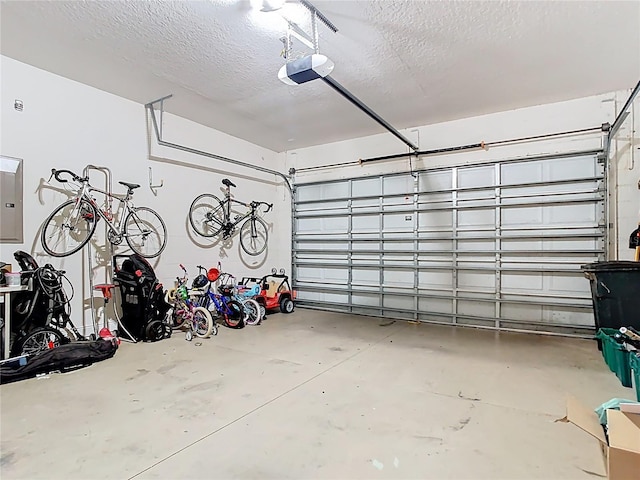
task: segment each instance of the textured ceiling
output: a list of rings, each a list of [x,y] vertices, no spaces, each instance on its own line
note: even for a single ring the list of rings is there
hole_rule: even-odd
[[[337,64],[332,76],[398,129],[567,99],[632,87],[640,77],[640,2],[477,1],[337,0],[314,0],[314,4],[340,29],[337,35],[320,26],[320,50]],[[219,0],[211,1],[1,1],[1,54],[142,103],[171,93],[175,95],[164,107],[171,112],[277,151],[301,147],[382,132],[381,128],[321,81],[288,87],[277,80],[284,23],[278,12],[263,13],[251,8],[249,0]],[[287,13],[304,25],[306,10],[293,0],[288,0]]]

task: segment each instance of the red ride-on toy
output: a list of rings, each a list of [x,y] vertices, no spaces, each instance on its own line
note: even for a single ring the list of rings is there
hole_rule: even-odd
[[[291,289],[288,277],[282,268],[279,272],[273,267],[272,273],[259,278],[246,277],[242,278],[241,284],[246,288],[250,288],[256,284],[260,285],[260,291],[254,298],[260,305],[264,306],[267,311],[277,309],[284,313],[292,313],[295,307],[294,302],[297,293]]]

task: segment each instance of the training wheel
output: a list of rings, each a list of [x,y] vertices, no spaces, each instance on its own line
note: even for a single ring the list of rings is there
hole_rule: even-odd
[[[185,337],[185,338],[187,341],[191,341],[193,338],[193,332],[190,330],[186,332]]]

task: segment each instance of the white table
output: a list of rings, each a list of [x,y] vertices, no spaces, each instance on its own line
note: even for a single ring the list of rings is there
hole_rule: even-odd
[[[11,317],[11,294],[16,292],[25,291],[29,289],[26,285],[19,286],[4,286],[0,287],[0,296],[4,304],[4,346],[4,359],[10,358],[10,349],[11,327],[10,321]]]

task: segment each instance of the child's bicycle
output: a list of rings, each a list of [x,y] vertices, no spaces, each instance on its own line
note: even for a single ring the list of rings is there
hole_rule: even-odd
[[[217,318],[221,318],[228,327],[239,329],[245,327],[247,313],[241,303],[231,298],[232,293],[229,289],[229,285],[220,285],[218,288],[220,293],[216,293],[212,290],[212,286],[216,281],[222,275],[218,269],[213,268],[208,271],[206,276],[200,273],[193,283],[203,287],[206,286],[205,296],[200,304],[207,307],[211,314]],[[198,266],[200,272],[206,271],[203,267]]]
[[[186,340],[191,341],[194,334],[198,337],[203,338],[207,338],[212,335],[217,335],[218,329],[209,311],[204,307],[199,305],[204,294],[201,290],[187,288],[188,273],[182,263],[180,266],[184,273],[184,277],[177,277],[177,286],[167,292],[166,302],[173,307],[170,316],[173,329],[179,329],[188,328],[185,335]]]
[[[236,279],[233,275],[226,273],[222,273],[220,276],[218,291],[228,302],[232,300],[240,303],[245,311],[244,320],[247,325],[258,325],[265,316],[266,312],[252,296],[248,294],[246,295],[239,292],[239,288],[236,283]]]

